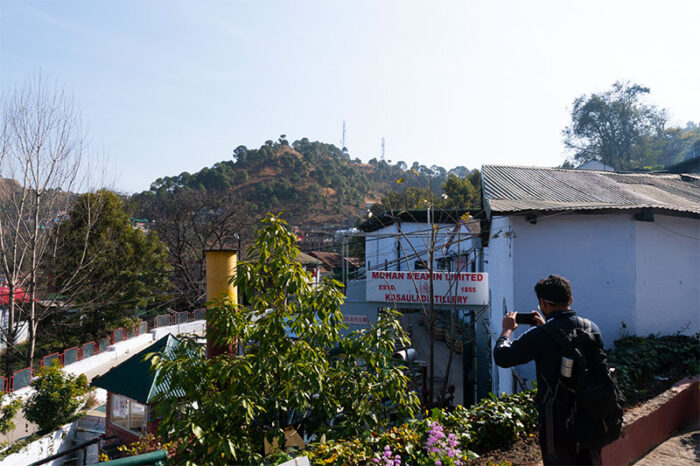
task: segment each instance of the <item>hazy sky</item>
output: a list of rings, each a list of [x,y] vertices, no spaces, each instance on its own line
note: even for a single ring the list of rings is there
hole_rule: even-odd
[[[381,137],[386,139],[386,160],[478,168],[485,163],[554,166],[565,160],[560,130],[567,124],[572,100],[581,94],[606,90],[615,80],[628,80],[651,87],[650,102],[668,108],[672,123],[683,125],[689,120],[700,121],[700,1],[478,1],[223,1],[34,1],[0,0],[0,89],[10,91],[40,72],[72,92],[81,109],[93,152],[107,156],[116,173],[116,188],[126,192],[143,191],[158,177],[194,171],[229,158],[237,145],[256,147],[285,133],[290,141],[304,137],[340,145],[343,120],[347,127],[346,143],[351,155],[366,161],[381,154]]]

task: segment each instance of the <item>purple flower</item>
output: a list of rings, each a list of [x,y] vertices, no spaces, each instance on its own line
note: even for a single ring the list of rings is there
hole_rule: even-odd
[[[435,460],[435,466],[442,466],[442,462],[438,459],[439,460]]]
[[[373,460],[373,462],[378,464],[380,461],[378,458],[373,458],[372,462]]]

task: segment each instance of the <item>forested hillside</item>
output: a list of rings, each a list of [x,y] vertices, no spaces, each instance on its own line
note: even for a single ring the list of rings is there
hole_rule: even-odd
[[[234,150],[232,159],[220,162],[192,174],[188,173],[157,179],[149,190],[131,197],[130,209],[133,216],[150,220],[153,228],[168,249],[168,261],[173,269],[170,279],[174,292],[172,308],[191,309],[201,306],[204,300],[204,250],[211,248],[242,248],[244,252],[250,244],[260,219],[268,212],[281,213],[290,225],[305,231],[321,228],[327,231],[354,226],[368,215],[370,203],[375,214],[387,209],[425,208],[427,199],[431,198],[435,206],[465,208],[479,203],[479,172],[460,167],[449,171],[437,166],[429,167],[415,163],[410,168],[403,162],[391,163],[374,159],[365,164],[334,145],[303,139],[290,143],[282,135],[276,142],[268,141],[258,150],[240,146]]]
[[[286,219],[294,225],[309,227],[325,225],[352,226],[360,218],[366,216],[368,204],[380,203],[386,195],[395,191],[401,193],[407,190],[415,194],[417,187],[422,192],[432,184],[433,191],[439,194],[443,183],[450,174],[462,177],[472,174],[464,166],[448,171],[438,166],[428,167],[415,163],[409,168],[403,161],[393,164],[373,159],[364,164],[357,158],[353,160],[347,152],[331,144],[312,142],[305,138],[290,144],[283,135],[276,142],[268,141],[257,150],[241,146],[235,149],[231,160],[223,161],[193,174],[185,172],[180,175],[156,179],[150,190],[134,196],[134,214],[147,217],[155,212],[147,206],[167,193],[185,191],[196,197],[206,192],[209,196],[218,195],[245,206],[247,219],[258,218],[268,211],[283,212]],[[399,207],[415,207],[406,203],[401,202]]]

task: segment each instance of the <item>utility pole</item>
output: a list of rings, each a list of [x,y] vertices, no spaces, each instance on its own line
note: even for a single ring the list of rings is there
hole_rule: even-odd
[[[385,139],[383,136],[381,139],[381,160],[384,161],[385,159]]]
[[[346,296],[347,294],[346,270],[345,263],[346,260],[345,251],[346,236],[344,233],[342,238],[341,245],[341,276],[342,281],[346,288]]]
[[[435,238],[435,231],[433,219],[432,190],[432,182],[430,196],[428,206],[428,219],[431,231],[430,235],[429,262],[428,266],[429,270],[429,303],[430,325],[430,368],[429,401],[428,405],[432,409],[434,401],[434,343],[435,310],[434,303],[434,287],[433,270]]]
[[[346,147],[346,123],[347,122],[343,121],[342,132],[342,145],[341,150],[345,149]]]

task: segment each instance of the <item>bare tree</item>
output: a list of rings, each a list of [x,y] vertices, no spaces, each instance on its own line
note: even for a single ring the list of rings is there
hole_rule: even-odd
[[[28,323],[29,341],[25,356],[27,364],[32,365],[39,322],[56,303],[47,303],[45,299],[49,278],[41,266],[44,257],[52,252],[51,229],[67,211],[74,191],[79,188],[81,177],[81,165],[84,143],[79,112],[71,97],[57,87],[48,85],[40,75],[27,85],[2,99],[0,106],[2,117],[0,128],[0,176],[4,177],[0,194],[0,271],[6,280],[8,293],[7,300],[6,319],[0,330],[0,337],[11,353],[16,353],[16,342],[22,319]]]
[[[153,221],[153,227],[168,248],[168,261],[173,268],[170,280],[173,287],[172,293],[175,299],[174,307],[190,310],[203,306],[205,301],[205,250],[211,248],[239,248],[246,237],[251,239],[254,222],[250,217],[250,211],[243,200],[235,198],[231,193],[180,188],[172,190],[161,190],[143,193],[133,198],[133,210]]]

